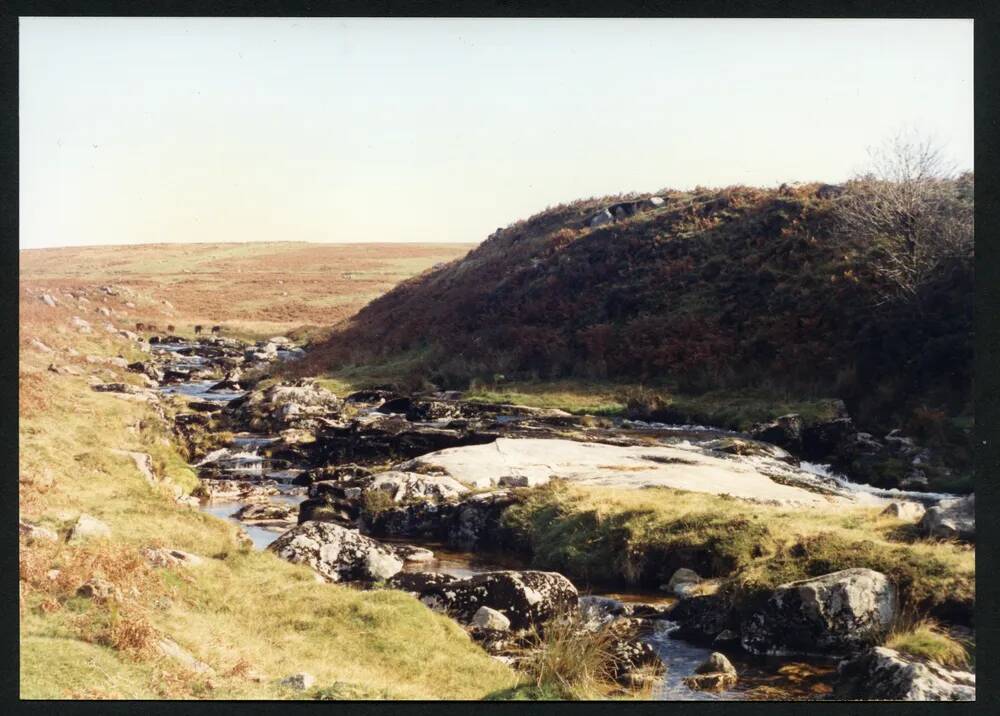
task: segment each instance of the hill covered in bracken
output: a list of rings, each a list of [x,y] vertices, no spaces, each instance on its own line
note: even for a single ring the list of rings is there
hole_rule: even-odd
[[[972,413],[973,305],[974,278],[971,246],[923,256],[924,246],[966,220],[971,233],[973,179],[968,173],[956,180],[935,180],[932,202],[892,221],[904,224],[903,239],[881,237],[879,225],[858,228],[852,212],[864,191],[880,212],[879,182],[854,181],[842,186],[809,184],[767,189],[745,187],[609,197],[558,206],[497,231],[466,256],[405,281],[338,326],[309,360],[312,368],[387,363],[405,366],[411,377],[445,388],[466,388],[471,380],[548,380],[567,377],[662,386],[686,393],[757,388],[787,395],[841,398],[860,425],[885,430],[902,426],[914,433],[968,432]]]

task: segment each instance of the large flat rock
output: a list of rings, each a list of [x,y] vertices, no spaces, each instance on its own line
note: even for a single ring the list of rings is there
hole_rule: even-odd
[[[850,502],[849,498],[827,495],[784,482],[783,478],[794,479],[797,469],[778,460],[764,457],[718,457],[698,450],[665,446],[621,446],[560,439],[520,439],[500,438],[489,444],[451,448],[427,454],[398,466],[399,470],[425,472],[443,472],[465,484],[477,488],[496,486],[536,486],[557,478],[586,485],[634,489],[659,486],[715,494],[725,494],[744,499],[802,505],[825,505]]]

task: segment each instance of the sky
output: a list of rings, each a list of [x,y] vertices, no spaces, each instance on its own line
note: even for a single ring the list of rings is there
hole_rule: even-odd
[[[820,20],[574,19],[532,20],[456,19],[20,18],[20,247],[29,248],[76,245],[279,240],[326,242],[399,241],[479,242],[494,230],[563,201],[622,192],[739,184],[771,186],[794,181],[841,181],[864,167],[867,149],[903,128],[934,137],[962,169],[973,164],[973,23],[965,20]]]

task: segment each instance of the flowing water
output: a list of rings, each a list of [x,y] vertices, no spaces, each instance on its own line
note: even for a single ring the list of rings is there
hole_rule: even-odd
[[[739,650],[698,646],[669,636],[678,625],[662,619],[654,632],[644,638],[656,649],[667,669],[663,679],[653,692],[653,697],[662,700],[684,700],[821,699],[829,694],[836,669],[834,661],[820,658],[752,657]],[[230,447],[239,452],[237,459],[211,476],[257,481],[267,479],[277,482],[280,494],[269,497],[275,502],[298,504],[305,498],[304,489],[292,487],[289,483],[301,470],[292,465],[278,465],[260,456],[258,451],[277,440],[276,436],[242,433],[234,436]],[[443,545],[411,540],[407,543],[430,548],[435,554],[435,560],[423,563],[406,563],[405,571],[446,573],[462,579],[488,571],[525,568],[523,561],[509,555],[469,553],[451,550]],[[843,491],[855,496],[864,504],[880,504],[892,500],[934,502],[951,495],[885,490],[851,482],[826,466],[803,462],[800,467],[806,476],[813,476],[817,487]],[[664,442],[675,444],[682,441],[693,445],[737,433],[696,425],[671,425],[638,421],[618,420],[612,430],[621,434],[653,435]],[[714,651],[724,652],[739,672],[739,682],[733,689],[715,693],[690,690],[682,681]],[[249,501],[209,501],[202,505],[202,510],[241,526],[258,549],[264,549],[280,535],[284,528],[245,524],[231,516]],[[227,402],[244,395],[243,391],[213,391],[209,389],[219,381],[199,379],[165,386],[161,390],[168,394],[178,393],[202,400]],[[616,602],[668,603],[673,599],[660,592],[620,589],[612,592],[599,590],[588,593]],[[183,369],[204,367],[206,360],[186,354],[175,366]],[[189,348],[194,344],[159,344],[159,348],[174,352]]]

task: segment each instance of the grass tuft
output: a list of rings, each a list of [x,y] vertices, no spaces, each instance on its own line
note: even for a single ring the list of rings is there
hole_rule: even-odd
[[[901,625],[894,629],[885,642],[886,646],[908,656],[937,663],[945,667],[960,669],[968,668],[971,662],[970,652],[966,644],[950,635],[934,620],[925,618],[912,623]]]

